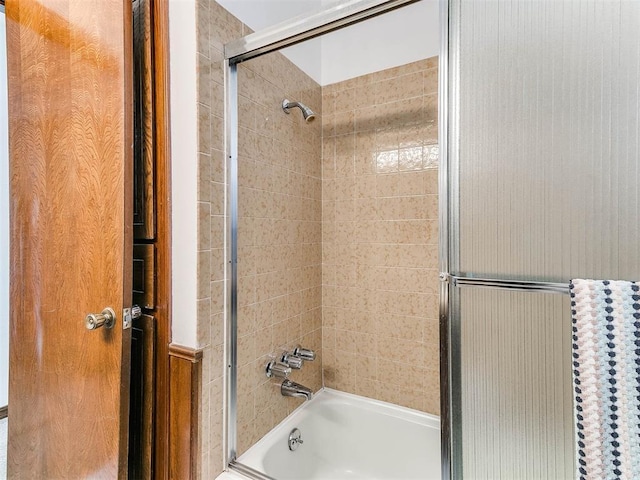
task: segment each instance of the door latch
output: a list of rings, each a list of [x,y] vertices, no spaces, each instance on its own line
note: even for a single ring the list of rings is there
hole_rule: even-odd
[[[132,324],[132,321],[138,318],[142,315],[142,311],[141,306],[135,305],[130,308],[125,308],[123,311],[123,330],[131,328]]]

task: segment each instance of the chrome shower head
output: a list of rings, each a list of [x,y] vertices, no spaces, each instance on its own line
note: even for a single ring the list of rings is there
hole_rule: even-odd
[[[282,107],[285,113],[289,114],[289,108],[297,107],[301,109],[304,118],[307,123],[312,122],[315,118],[315,114],[310,108],[303,104],[299,102],[292,102],[287,99],[283,99]]]

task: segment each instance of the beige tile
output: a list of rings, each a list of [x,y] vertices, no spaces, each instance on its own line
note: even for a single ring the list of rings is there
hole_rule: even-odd
[[[212,157],[207,154],[199,153],[198,172],[198,202],[211,202],[211,188],[210,188],[212,176]]]
[[[254,333],[256,330],[256,304],[250,304],[248,305],[239,306],[237,316],[237,334],[240,336],[245,336]]]
[[[384,80],[373,85],[376,92],[376,103],[381,104],[391,102],[395,102],[399,100],[421,96],[423,93],[424,77],[423,72],[417,72]]]
[[[365,84],[361,84],[356,87],[355,96],[355,108],[366,108],[376,104],[376,99],[377,89],[369,83]]]
[[[349,89],[342,90],[335,93],[335,103],[334,107],[336,113],[355,110],[356,104],[356,88],[347,88]]]
[[[398,169],[400,172],[407,171],[418,171],[423,169],[424,157],[423,146],[412,146],[399,149]]]
[[[375,156],[376,172],[379,174],[384,174],[395,173],[399,171],[399,151],[396,149],[392,150],[388,150],[380,151],[376,152]]]
[[[208,2],[198,2],[196,10],[197,24],[196,23],[197,45],[198,52],[208,58],[210,54],[210,14]]]
[[[355,332],[351,331],[343,330],[336,330],[336,351],[339,356],[344,352],[354,353],[355,355],[356,349],[356,341]]]
[[[209,298],[202,300],[198,300],[197,304],[198,328],[198,345],[202,348],[211,345],[211,330],[210,317],[211,303]]]
[[[255,360],[255,347],[256,335],[252,333],[242,337],[238,337],[238,358],[238,364],[240,367],[244,367]]]
[[[437,71],[437,60],[423,61],[308,92],[309,81],[280,54],[241,70],[240,100],[241,215],[242,259],[252,265],[242,265],[241,292],[244,318],[241,361],[245,367],[242,390],[248,392],[240,424],[240,448],[247,448],[301,402],[280,397],[276,385],[262,379],[261,363],[278,349],[304,342],[318,349],[318,360],[294,377],[305,384],[329,386],[422,409],[439,409],[437,389],[438,334],[437,311],[437,168],[437,160],[427,160],[435,152],[424,149],[437,139],[437,94],[431,83]],[[200,239],[200,246],[211,248],[210,265],[223,265],[223,191],[203,178],[207,176],[221,186],[224,181],[224,161],[219,110],[221,89],[212,85],[209,103],[205,91],[202,96],[203,107],[210,107],[209,123],[211,160],[203,159],[200,200],[210,202],[209,235]],[[211,330],[201,334],[215,344],[221,340],[223,286],[220,268],[211,268],[210,308]],[[286,95],[306,102],[323,114],[314,124],[306,125],[278,111],[284,90]],[[217,37],[210,45],[210,56],[220,56],[217,41],[243,29],[238,23],[209,31]],[[398,352],[416,358],[416,364],[400,371],[395,364]],[[222,375],[222,352],[218,343],[217,364],[208,367],[210,377]],[[224,11],[212,6],[211,18],[232,21]],[[211,62],[211,79],[217,78],[221,62]],[[394,375],[392,386],[380,375]],[[217,396],[222,407],[220,378]],[[207,447],[213,455],[213,438]],[[376,97],[388,103],[376,105]],[[434,92],[416,101],[425,92]]]
[[[422,72],[423,76],[424,86],[424,92],[428,94],[434,93],[438,92],[438,68],[430,68]]]
[[[207,55],[203,55],[201,51],[197,57],[198,83],[198,102],[206,106],[210,107],[215,104],[211,97],[211,87],[212,83],[211,76],[211,61]]]
[[[212,313],[210,317],[210,335],[211,345],[215,346],[223,344],[224,340],[224,315],[221,313]]]
[[[358,132],[370,132],[375,131],[378,126],[379,118],[381,114],[377,106],[373,105],[374,106],[363,106],[358,108],[355,112],[355,130]]]
[[[427,299],[427,295],[416,293],[385,291],[379,290],[376,295],[377,305],[377,310],[379,314],[383,314],[411,316],[419,316],[424,314]]]
[[[206,386],[209,392],[209,398],[212,410],[213,412],[216,408],[223,409],[223,377],[218,378],[214,379]]]
[[[197,299],[202,299],[211,298],[210,283],[210,267],[211,259],[210,250],[198,252],[198,286]]]
[[[422,113],[424,122],[437,122],[438,116],[438,97],[437,93],[425,95],[422,107],[424,112]]]
[[[424,317],[416,316],[417,317],[390,314],[378,317],[377,333],[381,336],[398,338],[407,340],[420,341],[424,338],[425,322]]]
[[[323,117],[332,115],[336,112],[335,105],[335,92],[331,92],[327,90],[327,87],[324,87],[322,95],[322,113]]]
[[[357,376],[356,379],[355,394],[375,399],[379,399],[377,382],[372,379],[364,378]]]
[[[212,143],[211,142],[211,124],[212,118],[210,108],[203,104],[198,104],[198,152],[207,154],[210,153]]]
[[[421,366],[426,366],[427,346],[419,341],[407,340],[385,336],[380,336],[378,339],[378,357],[388,360],[397,360],[397,352],[401,351],[408,358],[414,359],[416,365]]]
[[[211,204],[207,202],[198,202],[198,251],[207,250],[211,249]]]
[[[362,355],[356,355],[356,382],[362,379],[375,380],[377,377],[377,357],[366,356]]]
[[[238,95],[238,126],[245,128],[248,130],[255,131],[256,127],[256,104],[247,97],[242,95]]]

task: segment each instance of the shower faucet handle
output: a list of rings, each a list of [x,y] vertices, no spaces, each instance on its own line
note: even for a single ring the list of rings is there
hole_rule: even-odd
[[[281,360],[282,362],[293,369],[301,369],[304,362],[302,358],[292,353],[284,353]]]
[[[292,372],[291,368],[287,365],[283,363],[274,361],[270,361],[266,367],[266,375],[268,378],[275,377],[282,378],[286,379]]]
[[[303,348],[301,346],[297,346],[293,351],[293,355],[299,357],[304,360],[311,361],[315,360],[316,355],[314,351],[309,349]]]

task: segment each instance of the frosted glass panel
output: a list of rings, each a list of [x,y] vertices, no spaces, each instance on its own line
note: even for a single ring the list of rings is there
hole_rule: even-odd
[[[452,266],[460,273],[494,277],[564,281],[577,277],[639,279],[640,263],[636,241],[640,237],[639,192],[640,185],[639,138],[640,1],[562,1],[556,0],[516,1],[454,0],[454,34],[459,33],[459,65],[451,65],[459,81],[459,139],[460,264]]]
[[[569,297],[564,295],[514,292],[485,289],[468,288],[459,290],[461,314],[461,356],[462,450],[463,476],[464,480],[505,480],[572,479],[574,470],[571,366],[571,325]]]

